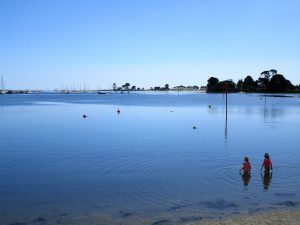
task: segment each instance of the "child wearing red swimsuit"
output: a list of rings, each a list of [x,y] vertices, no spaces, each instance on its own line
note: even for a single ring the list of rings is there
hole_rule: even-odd
[[[271,172],[269,171],[274,169],[272,167],[272,163],[271,161],[268,153],[265,153],[264,158],[264,160],[261,167],[261,171],[264,167],[265,172]]]
[[[248,157],[244,157],[244,162],[240,171],[243,171],[245,175],[245,173],[250,173],[251,169],[251,165],[249,161],[249,158]]]

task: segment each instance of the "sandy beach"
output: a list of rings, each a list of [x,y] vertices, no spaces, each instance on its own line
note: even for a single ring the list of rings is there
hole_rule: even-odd
[[[198,224],[205,225],[246,225],[296,225],[300,224],[300,211],[274,211],[274,212],[259,214],[243,216],[241,216],[219,220],[213,221],[209,221],[202,223],[189,223],[194,225]]]
[[[177,217],[168,217],[165,215],[160,215],[163,217],[151,218],[147,218],[140,216],[133,216],[129,215],[125,217],[121,218],[117,218],[113,216],[98,213],[77,217],[67,218],[69,217],[62,218],[59,220],[51,220],[43,221],[47,224],[59,224],[82,225],[82,224],[89,225],[171,225],[175,224],[188,225],[300,225],[300,210],[283,210],[279,211],[266,212],[250,215],[240,215],[234,216],[224,217],[220,219],[208,219],[210,218],[192,216],[185,219],[179,216]]]

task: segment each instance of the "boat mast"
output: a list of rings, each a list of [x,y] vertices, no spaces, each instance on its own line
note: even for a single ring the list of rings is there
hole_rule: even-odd
[[[4,93],[5,89],[5,87],[3,75],[2,74],[1,83],[1,92]]]

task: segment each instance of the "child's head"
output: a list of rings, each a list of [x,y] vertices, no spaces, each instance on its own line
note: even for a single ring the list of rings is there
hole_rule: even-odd
[[[244,157],[244,161],[248,163],[249,162],[249,158],[248,157]]]
[[[269,154],[267,153],[265,153],[264,157],[267,159],[269,159]]]

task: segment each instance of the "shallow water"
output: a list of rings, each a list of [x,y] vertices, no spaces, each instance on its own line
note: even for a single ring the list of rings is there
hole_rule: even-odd
[[[221,94],[207,94],[201,93],[183,94],[147,93],[95,95],[97,94],[80,94],[0,95],[0,224],[31,223],[57,224],[82,218],[86,218],[86,224],[97,224],[91,221],[96,215],[108,224],[131,224],[135,221],[146,224],[164,224],[181,223],[242,213],[249,213],[278,208],[299,208],[300,180],[297,175],[300,168],[299,136],[300,116],[300,98],[296,94],[293,98],[263,97],[257,94],[230,94],[227,124],[225,118],[225,97]],[[265,152],[269,152],[275,169],[270,177],[260,172],[260,166]],[[240,176],[239,171],[244,155],[249,156],[253,170],[250,178]],[[85,119],[81,118],[83,113],[89,116]],[[120,115],[116,112],[120,108]]]

